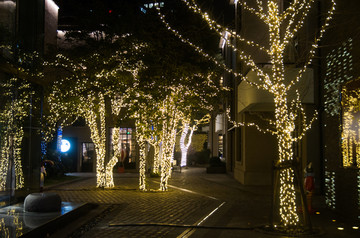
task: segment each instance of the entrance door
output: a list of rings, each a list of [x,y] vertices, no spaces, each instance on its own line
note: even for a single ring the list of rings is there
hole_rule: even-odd
[[[90,142],[88,143],[82,143],[82,158],[81,171],[84,172],[93,172],[93,168],[95,159],[95,156],[94,143]]]

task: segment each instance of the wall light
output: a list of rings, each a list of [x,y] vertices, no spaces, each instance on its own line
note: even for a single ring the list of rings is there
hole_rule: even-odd
[[[60,149],[62,153],[63,152],[64,153],[69,151],[71,147],[71,145],[69,141],[65,139],[62,139],[61,141],[61,145]]]

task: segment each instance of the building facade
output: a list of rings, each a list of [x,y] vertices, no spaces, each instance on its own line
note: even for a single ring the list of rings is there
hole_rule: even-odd
[[[321,77],[322,75],[321,87],[322,91],[321,102],[323,110],[321,115],[322,133],[321,137],[322,141],[323,173],[323,189],[325,196],[326,205],[337,213],[356,221],[360,218],[360,175],[359,170],[360,166],[359,153],[359,120],[358,116],[359,108],[359,81],[360,73],[359,69],[360,63],[360,39],[358,33],[359,27],[358,23],[360,19],[357,13],[360,5],[357,1],[345,0],[347,1],[337,1],[337,13],[325,37],[321,53],[322,65]]]
[[[359,16],[356,12],[360,4],[356,1],[337,1],[335,14],[316,52],[316,56],[307,70],[297,87],[301,95],[301,102],[309,118],[316,109],[318,113],[317,119],[304,138],[293,145],[294,155],[300,166],[299,170],[302,177],[306,167],[311,163],[315,176],[315,193],[325,197],[325,204],[336,213],[355,221],[360,218],[360,182],[359,131],[358,127],[360,78],[358,67],[360,63],[359,56],[360,51],[358,29]],[[252,127],[234,127],[227,121],[225,113],[213,120],[212,136],[212,153],[217,156],[222,147],[222,154],[227,164],[227,172],[233,175],[236,180],[246,185],[271,185],[273,173],[273,165],[278,155],[276,137],[269,134],[265,134]],[[231,96],[224,102],[224,108],[231,108],[230,116],[234,121],[246,123],[254,122],[260,125],[265,125],[263,119],[272,117],[274,110],[274,105],[272,96],[264,91],[257,90],[240,80],[236,80],[230,73],[224,76],[224,84],[232,89]],[[314,2],[303,29],[298,32],[291,45],[285,53],[285,78],[291,79],[303,64],[313,39],[319,28],[323,23],[331,2],[323,0]],[[234,15],[237,22],[233,27],[242,37],[260,44],[268,45],[268,31],[259,21],[256,17],[243,9],[238,5],[234,10]],[[241,63],[238,55],[234,53],[232,48],[223,43],[220,47],[227,65],[256,82],[258,76]],[[251,53],[257,66],[267,72],[267,68],[271,67],[269,60],[264,54],[255,51],[250,47],[242,45],[242,50]],[[281,1],[282,8],[286,9],[291,1]]]
[[[2,181],[6,181],[0,192],[2,199],[1,205],[5,205],[13,201],[18,197],[22,197],[31,192],[38,191],[40,187],[40,160],[42,156],[40,127],[42,111],[42,95],[43,87],[37,78],[27,76],[18,71],[17,65],[23,63],[31,70],[35,68],[35,62],[25,62],[16,52],[32,52],[36,51],[40,56],[44,56],[50,52],[56,46],[57,12],[58,8],[52,0],[2,0],[0,3],[0,13],[1,45],[7,47],[1,49],[1,63],[0,78],[2,85],[1,90],[6,90],[6,82],[10,82],[13,77],[17,80],[18,85],[27,85],[35,93],[30,96],[26,94],[21,93],[21,89],[14,85],[10,93],[13,98],[9,100],[5,99],[5,91],[1,92],[2,96],[1,111],[10,106],[13,111],[13,116],[2,122],[0,126],[1,132],[1,176]],[[27,105],[26,112],[21,112],[26,114],[21,121],[17,119],[16,107],[10,105],[14,105],[20,101]],[[15,128],[21,128],[15,133],[19,133],[23,136],[19,137],[14,134]],[[15,126],[10,123],[16,120]],[[16,139],[21,138],[18,145]],[[4,153],[8,148],[10,153]],[[10,51],[5,48],[11,47]]]

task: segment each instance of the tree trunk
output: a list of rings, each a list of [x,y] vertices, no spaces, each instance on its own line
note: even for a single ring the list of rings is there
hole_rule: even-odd
[[[180,140],[181,155],[181,159],[180,166],[182,166],[182,167],[187,165],[187,156],[188,150],[192,140],[192,136],[194,131],[194,128],[192,127],[190,128],[189,123],[184,123],[183,128],[182,134]],[[185,143],[186,139],[187,135],[188,137],[187,143]],[[189,131],[190,129],[190,134],[188,136]]]
[[[146,191],[146,157],[145,153],[146,149],[146,145],[145,140],[138,136],[139,154],[139,189],[142,191]]]
[[[161,154],[160,152],[161,148],[161,144],[157,142],[155,142],[153,146],[154,148],[154,157],[153,168],[152,170],[154,174],[159,174],[160,171],[159,170],[161,158]]]
[[[22,129],[20,128],[16,128],[16,135],[14,139],[14,157],[15,175],[16,189],[19,189],[24,187],[24,175],[21,162],[21,146],[24,133]]]
[[[279,181],[277,181],[279,185],[279,205],[278,203],[280,222],[281,226],[298,226],[300,221],[297,212],[297,202],[294,177],[294,167],[291,165],[294,164],[293,151],[293,141],[292,135],[295,129],[295,125],[293,120],[290,117],[289,111],[286,99],[286,93],[280,90],[280,92],[275,97],[275,112],[278,146],[279,157],[276,164],[279,169]]]
[[[0,158],[0,173],[1,171],[0,178],[0,191],[5,191],[6,189],[6,185],[8,172],[10,157],[10,153],[9,138],[10,140],[8,133],[4,133],[1,141],[0,147],[1,151]]]
[[[167,191],[168,180],[171,176],[171,163],[173,159],[174,148],[176,140],[176,126],[178,122],[176,115],[172,117],[168,118],[168,120],[165,120],[163,126],[163,135],[162,150],[161,173],[160,190],[163,191]]]
[[[119,128],[114,128],[113,140],[112,140],[114,152],[114,154],[111,160],[107,163],[106,168],[106,187],[110,188],[113,187],[114,187],[113,174],[113,169],[121,155],[120,156],[121,152],[119,145],[120,132]]]
[[[87,123],[90,129],[91,134],[91,138],[94,144],[96,153],[96,165],[97,187],[102,187],[102,188],[106,186],[105,166],[106,146],[105,119],[105,104],[103,95],[99,94],[97,98],[92,95],[88,95],[88,101],[85,105],[89,106],[83,109]]]

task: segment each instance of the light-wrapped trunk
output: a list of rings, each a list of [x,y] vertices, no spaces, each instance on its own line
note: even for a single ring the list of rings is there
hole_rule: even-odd
[[[187,165],[187,156],[188,150],[192,140],[192,136],[194,131],[194,127],[190,127],[188,122],[184,122],[183,125],[183,129],[180,140],[181,155],[181,159],[180,166],[182,167]],[[188,137],[187,142],[185,142],[187,137]],[[190,131],[190,133],[188,132]],[[189,133],[189,136],[188,134]]]
[[[167,118],[163,122],[162,133],[162,153],[161,168],[161,172],[160,191],[167,191],[168,187],[168,180],[171,176],[171,170],[172,172],[171,163],[173,159],[174,149],[176,138],[176,128],[179,122],[180,116],[176,109],[175,105],[174,98],[170,97],[168,100],[164,101],[164,106],[167,116]]]
[[[106,187],[111,188],[109,187],[114,187],[113,173],[113,169],[116,164],[121,156],[121,152],[119,144],[120,132],[119,128],[114,128],[113,139],[112,141],[113,145],[114,154],[110,161],[107,163],[106,168]]]
[[[159,170],[161,159],[161,143],[157,142],[156,141],[153,145],[154,149],[154,158],[153,167],[152,169],[154,174],[159,174],[160,171]]]
[[[87,100],[87,107],[83,109],[85,115],[85,119],[90,128],[91,138],[93,142],[95,147],[96,157],[96,165],[97,187],[106,187],[105,164],[104,166],[105,161],[106,151],[106,143],[105,120],[105,103],[103,95],[100,92],[97,98],[92,95],[88,95]]]
[[[142,191],[146,191],[146,153],[145,155],[146,147],[146,143],[142,136],[138,136],[137,139],[138,144],[139,148],[139,189]]]

